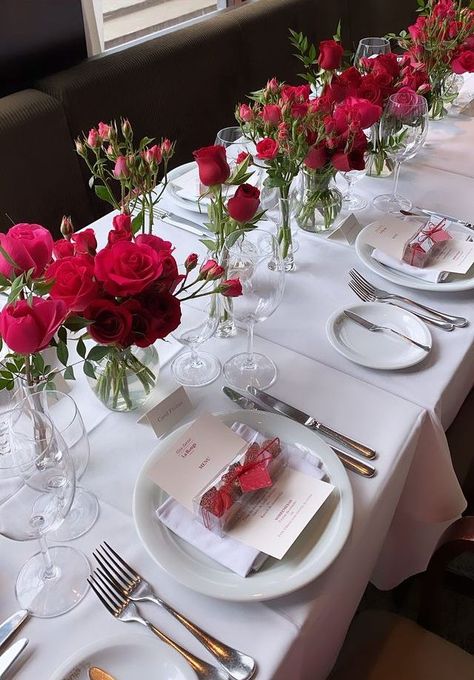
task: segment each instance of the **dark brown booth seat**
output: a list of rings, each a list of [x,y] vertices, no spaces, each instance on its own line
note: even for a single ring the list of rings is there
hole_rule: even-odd
[[[93,219],[89,192],[84,183],[76,154],[71,145],[71,139],[63,109],[58,101],[36,90],[25,90],[0,99],[0,149],[2,169],[0,177],[0,230],[5,231],[11,224],[9,217],[15,222],[33,222],[41,224],[57,234],[63,213],[69,213],[78,225],[85,225]]]

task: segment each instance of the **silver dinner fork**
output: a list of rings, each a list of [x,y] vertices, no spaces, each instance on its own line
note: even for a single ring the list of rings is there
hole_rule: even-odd
[[[87,579],[92,589],[107,610],[116,618],[124,622],[138,622],[145,626],[161,640],[173,648],[184,658],[194,671],[199,680],[230,680],[230,676],[224,671],[213,666],[197,657],[176,643],[153,624],[142,616],[137,606],[127,597],[117,590],[96,570],[91,577]]]
[[[100,566],[96,571],[113,589],[131,601],[147,601],[152,602],[162,607],[168,612],[199,640],[208,651],[229,674],[236,680],[249,680],[254,676],[256,669],[256,663],[254,659],[214,638],[193,623],[156,595],[151,585],[122,558],[122,557],[105,542],[92,553]]]
[[[439,311],[424,305],[409,298],[404,297],[400,295],[390,293],[376,287],[367,280],[355,269],[351,269],[349,274],[359,289],[365,291],[368,295],[372,297],[372,301],[382,302],[399,301],[412,305],[420,309],[444,320],[444,321],[457,327],[464,327],[468,325],[468,321],[465,317],[453,316]]]

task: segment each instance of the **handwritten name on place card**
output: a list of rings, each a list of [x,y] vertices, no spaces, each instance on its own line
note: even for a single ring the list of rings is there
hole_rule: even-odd
[[[139,418],[138,422],[151,425],[157,437],[161,437],[169,432],[187,415],[191,412],[193,407],[184,387],[180,386],[170,394],[152,407],[152,408]]]
[[[167,493],[191,511],[193,510],[193,498],[202,491],[223,468],[230,464],[237,454],[246,446],[246,442],[220,421],[217,417],[207,414],[200,417],[185,431],[183,435],[163,452],[155,463],[149,473],[150,478]]]

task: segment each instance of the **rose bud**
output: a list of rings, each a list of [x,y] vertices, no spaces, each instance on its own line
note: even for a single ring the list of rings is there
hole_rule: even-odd
[[[47,299],[33,296],[30,300],[20,300],[5,306],[0,314],[0,335],[11,351],[26,355],[35,353],[47,347],[68,313],[65,303],[61,300]]]
[[[236,164],[239,165],[245,161],[246,159],[250,157],[250,161],[251,163],[251,158],[249,153],[244,151],[241,151],[238,155],[236,159]]]
[[[161,143],[161,149],[162,155],[165,159],[169,158],[172,154],[174,150],[174,144],[167,138],[165,138]]]
[[[263,120],[267,123],[276,125],[280,122],[281,118],[281,108],[277,105],[272,104],[268,104],[263,107],[262,112],[262,116]]]
[[[222,184],[227,180],[230,175],[230,168],[227,160],[225,148],[220,145],[215,145],[201,148],[193,152],[194,157],[198,166],[200,180],[203,185],[210,186]]]
[[[128,119],[123,119],[121,126],[122,133],[126,139],[127,139],[131,138],[133,133],[131,125]]]
[[[88,134],[87,140],[87,144],[92,148],[96,148],[100,146],[101,144],[101,140],[98,132],[95,128],[91,128]]]
[[[325,40],[320,43],[320,53],[317,61],[320,67],[325,70],[334,70],[340,67],[343,58],[344,50],[340,43],[333,40]]]
[[[76,233],[71,236],[71,241],[75,247],[75,253],[79,255],[87,254],[92,256],[95,255],[97,248],[97,241],[95,236],[94,229],[88,228]]]
[[[230,279],[221,283],[216,291],[227,297],[237,297],[242,295],[242,287],[241,283],[239,279]]]
[[[216,264],[212,268],[208,270],[205,277],[207,281],[210,281],[220,279],[224,273],[224,269],[225,268],[220,265]]]
[[[249,222],[255,215],[259,207],[260,201],[260,191],[255,187],[249,184],[242,184],[237,189],[234,196],[228,200],[227,209],[230,216],[236,221],[242,223]]]
[[[53,248],[53,254],[56,260],[61,259],[65,257],[69,257],[74,255],[74,245],[69,240],[65,239],[60,239],[55,242]]]
[[[129,176],[130,172],[127,166],[127,159],[123,156],[118,156],[116,160],[113,172],[114,176],[120,179],[124,179]]]
[[[65,215],[62,219],[60,227],[60,231],[62,235],[65,239],[69,239],[74,232],[74,228],[71,217]]]
[[[163,156],[161,146],[155,145],[150,148],[145,150],[143,154],[144,159],[150,164],[155,163],[158,165],[160,164]]]
[[[241,104],[238,109],[238,115],[242,121],[247,122],[251,122],[254,118],[254,113],[252,109],[246,104]]]
[[[199,278],[206,278],[208,272],[218,265],[217,261],[213,259],[210,259],[201,265],[200,270],[200,274]]]
[[[273,93],[278,91],[279,87],[279,82],[274,76],[273,78],[268,81],[267,80],[266,89],[267,91]]]
[[[193,270],[197,265],[198,261],[198,255],[194,253],[191,253],[186,259],[184,265],[187,272],[189,272]]]
[[[102,140],[104,141],[108,141],[110,136],[110,127],[107,123],[99,122],[98,127],[98,133]]]
[[[86,152],[86,148],[83,142],[79,137],[75,141],[75,145],[76,151],[79,155],[84,156],[85,156]]]

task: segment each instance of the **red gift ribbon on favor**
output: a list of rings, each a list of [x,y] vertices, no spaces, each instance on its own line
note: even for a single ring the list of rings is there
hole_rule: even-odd
[[[433,237],[436,233],[445,231],[443,228],[447,220],[443,219],[437,224],[426,231],[424,227],[417,237],[417,243],[411,247],[412,253],[410,263],[412,265],[416,254],[420,253],[424,255],[426,251],[423,249],[421,244],[425,242],[429,237],[434,241]]]

